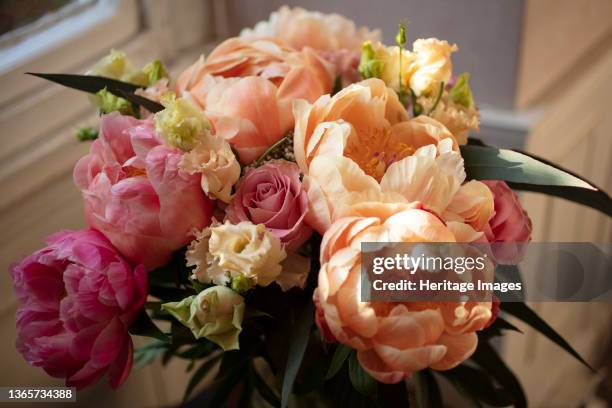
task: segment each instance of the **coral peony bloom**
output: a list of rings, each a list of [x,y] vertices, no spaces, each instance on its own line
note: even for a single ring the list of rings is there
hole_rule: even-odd
[[[309,225],[322,233],[337,219],[343,216],[351,206],[364,200],[388,202],[421,202],[424,207],[440,216],[453,214],[449,221],[467,222],[475,227],[481,227],[484,220],[489,221],[493,206],[486,203],[492,196],[481,195],[483,188],[471,188],[460,189],[467,194],[456,197],[462,201],[452,208],[461,207],[452,212],[445,211],[453,201],[466,177],[461,156],[456,141],[444,126],[429,117],[421,116],[411,120],[394,92],[378,79],[370,79],[350,86],[333,96],[323,96],[312,105],[299,100],[295,105],[296,124],[294,138],[294,150],[297,163],[305,174],[304,184],[309,196],[310,211],[306,218]],[[470,226],[462,226],[467,235]],[[468,196],[473,192],[479,193],[474,197]]]
[[[431,213],[405,204],[387,204],[370,202],[354,206],[349,215],[336,221],[324,235],[321,247],[321,268],[314,297],[317,308],[317,322],[328,339],[332,335],[336,340],[357,350],[359,362],[376,380],[386,383],[396,383],[408,377],[412,373],[429,367],[438,370],[451,369],[467,359],[475,351],[478,341],[476,331],[483,329],[491,317],[491,302],[409,302],[403,303],[361,302],[361,243],[393,241],[400,242],[456,242],[456,236],[440,219]]]
[[[200,229],[210,224],[213,206],[200,187],[200,178],[197,174],[191,175],[179,170],[179,166],[183,153],[178,149],[165,146],[155,132],[152,120],[141,121],[114,113],[101,117],[100,138],[93,142],[89,153],[78,162],[74,170],[74,181],[83,193],[86,220],[90,226],[102,232],[124,256],[134,264],[141,263],[150,269],[165,264],[170,258],[173,252],[191,241],[193,228]]]
[[[81,388],[94,383],[107,373],[112,387],[116,388],[125,382],[131,370],[133,358],[133,345],[128,330],[146,301],[147,291],[147,274],[144,266],[140,265],[133,269],[102,234],[94,230],[64,231],[47,238],[47,247],[38,251],[11,267],[16,294],[21,303],[17,312],[17,349],[31,365],[41,367],[51,376],[66,379],[66,385]]]
[[[238,38],[232,38],[219,45],[210,55],[206,62],[202,58],[182,73],[177,80],[177,92],[181,95],[190,95],[200,106],[213,123],[216,133],[230,142],[239,153],[241,162],[246,164],[253,161],[292,127],[294,122],[291,110],[292,99],[301,98],[311,101],[331,91],[333,83],[331,67],[312,50],[308,49],[297,51],[288,47],[278,40],[269,39],[246,40]]]
[[[255,169],[250,169],[239,183],[235,194],[227,210],[227,217],[231,222],[250,221],[256,224],[262,224],[274,235],[287,245],[288,249],[295,250],[311,236],[312,230],[305,225],[305,217],[308,211],[308,198],[300,180],[300,172],[298,166],[291,162],[280,160],[276,160],[267,163]]]
[[[526,212],[522,207],[517,196],[508,186],[505,182],[497,180],[488,180],[484,182],[492,192],[494,197],[494,216],[491,218],[485,231],[486,236],[489,241],[495,243],[504,243],[504,246],[494,246],[496,259],[502,263],[515,263],[521,258],[522,254],[526,249],[526,244],[531,240],[532,224],[531,220]]]
[[[356,82],[360,79],[357,69],[359,62],[359,51],[362,43],[368,41],[378,41],[381,35],[379,30],[371,30],[365,26],[357,28],[354,22],[341,15],[308,11],[298,7],[292,9],[284,5],[277,11],[272,13],[269,20],[258,23],[253,29],[243,29],[239,37],[248,39],[261,38],[276,38],[284,41],[290,46],[298,50],[309,48],[313,49],[324,59],[333,65],[335,74],[341,77],[343,86]]]
[[[364,41],[377,41],[381,35],[379,30],[371,30],[365,26],[357,28],[354,22],[339,14],[326,14],[315,11],[309,11],[299,7],[291,8],[283,5],[278,11],[271,13],[269,20],[260,22],[252,29],[243,29],[240,36],[244,38],[276,37],[285,41],[292,47],[298,49],[309,47],[319,51],[334,51],[344,49],[352,51],[358,51]]]

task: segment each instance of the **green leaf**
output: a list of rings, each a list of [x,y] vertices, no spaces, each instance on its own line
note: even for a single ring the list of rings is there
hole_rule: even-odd
[[[168,347],[168,343],[158,340],[154,340],[149,343],[141,347],[136,348],[134,351],[134,365],[136,369],[142,368],[152,362],[165,351],[166,351]]]
[[[426,369],[417,372],[412,375],[412,379],[415,389],[416,408],[439,408],[443,407],[442,398],[438,384],[433,374],[430,370]]]
[[[287,361],[283,379],[281,398],[281,407],[286,408],[291,390],[296,377],[302,362],[303,357],[307,346],[310,335],[310,331],[313,324],[314,316],[314,303],[310,300],[301,311],[295,324],[295,329],[290,339]]]
[[[261,397],[271,405],[274,407],[280,407],[281,402],[275,391],[271,388],[259,374],[254,366],[254,365],[251,361],[250,370],[251,376],[254,385]]]
[[[491,406],[498,407],[505,407],[511,405],[513,401],[511,396],[506,390],[498,388],[492,381],[492,378],[483,370],[465,365],[460,365],[451,370],[439,372],[446,378],[465,396],[471,400],[481,401]]]
[[[527,408],[527,400],[521,384],[514,374],[505,363],[490,344],[485,341],[479,341],[476,350],[471,358],[477,364],[484,369],[487,374],[495,379],[500,386],[502,386],[506,393],[511,396],[515,408]]]
[[[28,72],[27,74],[39,77],[64,86],[89,93],[95,94],[106,88],[110,93],[123,98],[152,112],[157,112],[164,109],[162,105],[143,97],[133,94],[140,86],[106,77],[87,75],[59,74],[39,73]]]
[[[188,384],[183,397],[183,401],[186,401],[196,387],[204,378],[217,363],[223,354],[221,353],[212,357],[203,363],[196,371],[191,378]]]
[[[542,193],[559,197],[591,207],[612,217],[612,199],[603,191],[590,182],[560,167],[535,156],[518,151],[468,144],[461,147],[461,153],[464,159],[467,178],[481,180],[502,180],[508,182],[511,188],[522,190]]]
[[[150,337],[157,339],[166,343],[170,341],[169,337],[162,332],[153,322],[144,308],[138,315],[134,323],[130,326],[129,331],[132,335],[136,335]]]
[[[528,306],[522,302],[501,302],[500,309],[516,317],[532,327],[553,342],[562,348],[567,352],[574,357],[584,365],[594,372],[595,371],[579,354],[569,343],[539,316]]]
[[[123,98],[136,105],[141,106],[153,113],[159,112],[164,109],[163,105],[142,96],[132,93],[126,92],[119,90],[118,92]]]
[[[482,337],[488,339],[494,337],[503,335],[503,331],[514,331],[518,332],[522,334],[523,332],[515,326],[510,323],[504,319],[498,316],[491,326],[488,327],[480,332]]]
[[[354,388],[361,394],[373,398],[377,395],[377,381],[369,375],[361,366],[357,359],[356,352],[351,352],[349,359],[349,378]]]
[[[341,368],[346,360],[349,356],[352,350],[351,348],[342,344],[338,344],[334,352],[330,365],[329,369],[325,377],[326,380],[333,378],[338,372]]]

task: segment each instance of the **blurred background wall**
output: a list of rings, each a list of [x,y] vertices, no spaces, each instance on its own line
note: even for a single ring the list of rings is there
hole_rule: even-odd
[[[175,74],[223,39],[265,18],[283,3],[347,15],[359,24],[382,29],[386,43],[391,43],[399,21],[407,23],[409,42],[420,37],[435,36],[459,44],[459,51],[453,57],[456,72],[469,71],[476,101],[482,110],[482,130],[479,137],[494,145],[523,148],[585,175],[611,192],[612,120],[608,106],[612,88],[612,3],[608,0],[378,0],[291,1],[263,0],[1,0],[0,5],[0,245],[0,269],[6,271],[10,263],[42,246],[42,237],[61,228],[82,228],[80,195],[72,183],[71,173],[75,162],[88,150],[88,144],[75,142],[74,131],[79,125],[97,121],[85,95],[22,74],[29,71],[82,73],[111,48],[125,50],[137,65],[160,57]],[[588,406],[604,397],[612,388],[604,375],[592,375],[550,343],[526,329],[524,335],[509,336],[504,345],[507,362],[521,377],[533,406]],[[112,394],[103,383],[79,395],[79,405],[131,407],[171,406],[179,401],[188,377],[183,363],[164,369],[157,363],[145,369],[134,371],[124,388]],[[527,194],[521,196],[535,224],[534,240],[575,240],[609,242],[612,238],[612,222],[596,212],[556,199]],[[610,364],[611,324],[609,305],[548,304],[533,305],[595,365],[605,367]],[[16,305],[8,273],[0,273],[0,355],[5,369],[0,372],[0,385],[60,384],[39,370],[28,366],[14,348],[14,316]]]

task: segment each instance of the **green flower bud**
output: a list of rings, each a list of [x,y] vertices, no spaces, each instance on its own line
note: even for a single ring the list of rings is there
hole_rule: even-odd
[[[182,98],[178,98],[172,93],[167,93],[162,98],[161,102],[165,109],[155,114],[156,131],[161,134],[165,141],[169,146],[176,147],[186,151],[190,150],[195,146],[198,139],[206,133],[210,128],[209,122],[200,109],[187,100]]]
[[[118,80],[127,80],[134,74],[135,70],[133,66],[127,58],[125,53],[117,50],[111,50],[110,54],[104,57],[89,70],[86,75],[100,76]]]
[[[100,114],[104,114],[116,111],[124,115],[130,115],[135,116],[135,112],[134,107],[130,102],[109,92],[106,87],[95,94],[92,99]]]
[[[178,302],[173,302],[162,304],[161,309],[167,311],[181,323],[191,330],[196,339],[205,338],[217,344],[225,351],[239,349],[238,337],[242,329],[241,325],[243,320],[244,312],[244,298],[231,289],[224,286],[213,286],[193,296],[188,297]]]
[[[85,126],[78,129],[75,134],[76,138],[80,141],[89,141],[97,139],[99,134],[98,130],[92,127],[88,126]]]
[[[464,106],[466,108],[473,106],[473,97],[471,89],[469,83],[470,74],[466,72],[460,75],[459,75],[454,86],[450,89],[449,94],[454,103]]]
[[[253,287],[256,283],[254,279],[241,275],[240,275],[233,278],[231,282],[231,286],[233,290],[241,294],[243,294]]]
[[[406,28],[404,24],[399,24],[399,28],[395,38],[396,43],[400,48],[404,47],[407,41],[406,36]]]
[[[384,62],[376,58],[376,53],[370,41],[367,41],[362,44],[362,48],[360,62],[358,70],[361,75],[363,79],[374,78],[372,77],[381,78],[382,72],[384,66]]]
[[[143,69],[143,72],[146,73],[148,80],[148,85],[153,85],[158,81],[163,78],[168,78],[168,73],[164,66],[158,59],[146,65]]]

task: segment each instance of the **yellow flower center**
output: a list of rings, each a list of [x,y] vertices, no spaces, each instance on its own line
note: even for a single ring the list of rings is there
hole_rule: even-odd
[[[366,173],[378,181],[382,179],[389,165],[404,158],[413,154],[416,149],[412,146],[406,144],[391,138],[391,133],[389,128],[374,128],[359,131],[350,136],[344,151],[344,155],[354,161]]]

